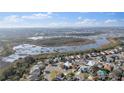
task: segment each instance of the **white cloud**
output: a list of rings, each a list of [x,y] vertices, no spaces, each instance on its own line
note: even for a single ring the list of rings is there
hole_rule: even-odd
[[[82,20],[81,20],[75,23],[78,25],[81,26],[94,26],[95,24],[95,27],[98,23],[96,19],[84,19]]]
[[[106,24],[110,24],[117,23],[117,20],[113,19],[109,19],[105,20],[105,22]]]
[[[46,25],[49,27],[65,27],[72,26],[72,23],[66,22],[52,22]],[[74,27],[74,24],[73,25]]]
[[[99,20],[93,19],[81,19],[77,21],[76,24],[78,26],[118,26],[122,25],[123,22],[120,21],[115,19]]]
[[[50,15],[53,13],[49,12],[47,13],[43,14],[45,13],[39,13],[33,14],[29,16],[23,16],[20,18],[25,19],[45,19],[53,17]]]
[[[4,18],[3,18],[2,22],[5,23],[12,23],[10,22],[16,23],[22,21],[23,21],[19,16],[15,15],[10,15],[12,16],[7,16]]]
[[[50,26],[58,26],[58,23],[54,22],[53,22],[48,25]]]
[[[79,16],[77,19],[80,20],[83,18]]]
[[[54,14],[51,12],[47,12],[48,15]]]
[[[14,27],[19,26],[21,27],[26,26],[33,26],[31,27],[35,26],[34,27],[40,26],[43,27],[41,26],[48,27],[65,27],[70,26],[68,27],[72,26],[75,27],[82,26],[84,27],[87,26],[85,27],[90,26],[118,26],[122,25],[122,27],[124,23],[124,19],[116,20],[118,19],[110,19],[104,20],[100,19],[102,20],[92,19],[84,19],[80,16],[76,18],[76,22],[75,19],[73,22],[69,20],[69,18],[65,16],[64,17],[53,16],[53,13],[51,12],[47,12],[49,13],[36,13],[29,15],[12,15],[3,17],[0,21],[0,27],[5,27],[10,26],[10,27],[14,26],[12,27],[16,26]]]
[[[12,15],[3,17],[4,18],[0,20],[0,27],[9,27],[7,26],[11,27],[14,26],[12,27],[16,26],[14,27],[19,26],[37,26],[38,25],[39,27],[40,24],[45,25],[41,23],[38,23],[41,21],[37,21],[37,23],[32,23],[28,21],[31,20],[29,21],[33,20],[31,21],[35,20],[39,19],[37,20],[42,19],[48,19],[48,21],[51,17],[52,19],[52,12],[47,12],[49,13],[36,13],[29,15],[20,16],[16,15]]]
[[[24,20],[19,17],[20,16],[15,15],[12,15],[4,17],[1,21],[0,19],[0,27],[9,27],[16,26],[19,25],[17,26],[24,24]]]

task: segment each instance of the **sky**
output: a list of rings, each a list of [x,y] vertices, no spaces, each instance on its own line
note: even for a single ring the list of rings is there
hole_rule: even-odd
[[[124,12],[4,12],[2,13],[1,11],[0,16],[0,27],[104,27],[119,26],[124,27]]]

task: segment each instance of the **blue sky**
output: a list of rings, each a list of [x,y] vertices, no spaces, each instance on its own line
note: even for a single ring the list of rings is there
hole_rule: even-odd
[[[124,26],[124,13],[122,12],[30,12],[18,13],[20,12],[12,13],[8,13],[4,12],[6,13],[0,13],[0,27],[101,27],[106,26],[104,27],[113,26]]]

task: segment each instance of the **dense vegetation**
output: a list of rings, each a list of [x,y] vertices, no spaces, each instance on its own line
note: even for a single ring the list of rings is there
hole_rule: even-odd
[[[35,65],[35,59],[34,58],[29,56],[30,57],[27,57],[23,59],[21,59],[14,63],[5,68],[1,69],[0,74],[0,80],[4,81],[5,80],[16,80],[14,81],[19,80],[21,79],[19,78],[22,78],[25,73],[26,75],[29,71],[29,69],[34,63]]]

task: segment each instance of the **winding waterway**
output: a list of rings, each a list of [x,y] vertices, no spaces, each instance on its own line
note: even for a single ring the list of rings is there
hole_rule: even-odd
[[[15,50],[15,53],[10,55],[6,57],[4,57],[3,56],[2,61],[7,62],[13,62],[18,59],[21,58],[23,58],[30,55],[35,55],[47,53],[62,52],[66,52],[75,51],[73,52],[78,51],[84,51],[92,48],[96,48],[100,47],[105,44],[108,43],[109,43],[109,42],[106,37],[100,37],[98,38],[97,38],[95,43],[83,45],[75,46],[68,46],[54,47],[44,47],[28,44],[24,44],[13,47],[13,50]]]

